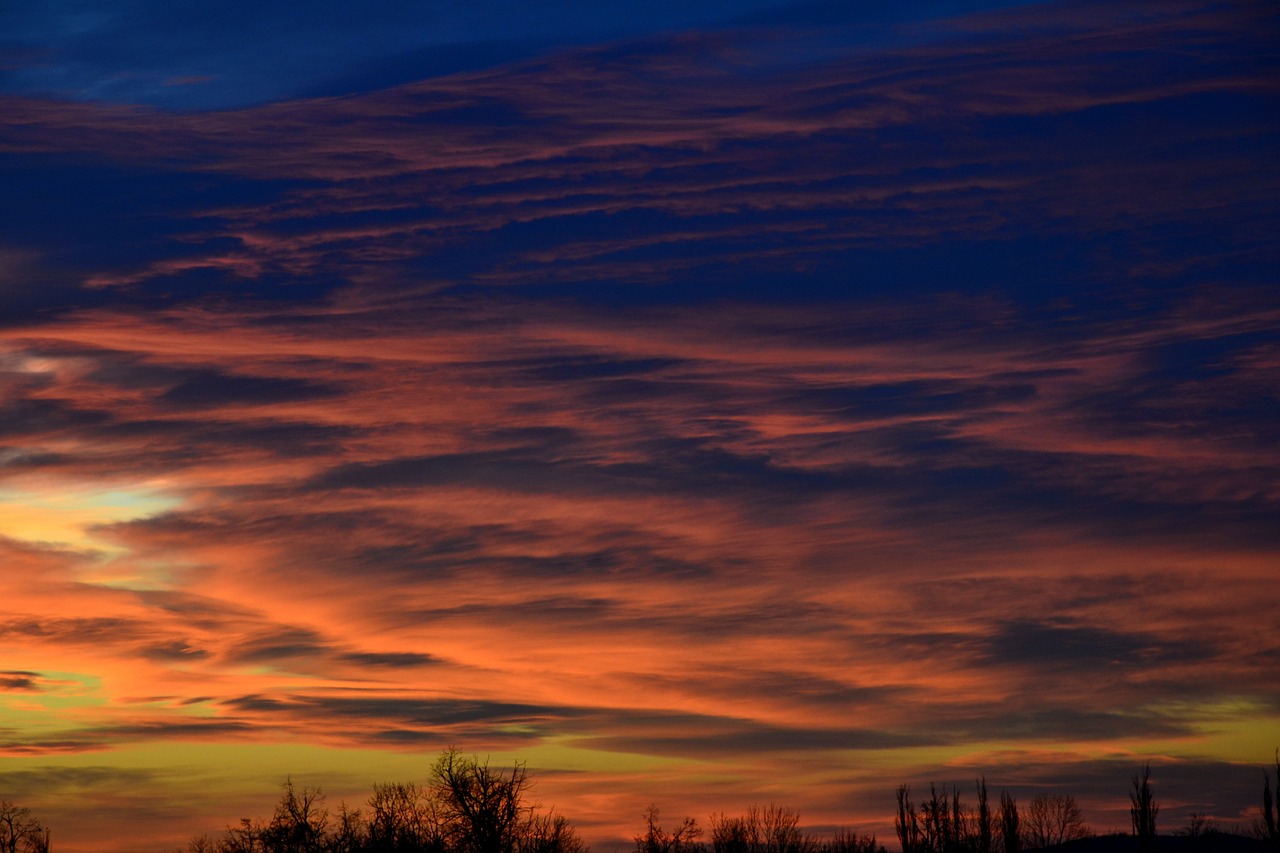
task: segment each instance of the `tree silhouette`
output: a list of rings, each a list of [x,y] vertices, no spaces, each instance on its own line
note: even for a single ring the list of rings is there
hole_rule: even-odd
[[[1273,795],[1269,773],[1264,769],[1263,774],[1264,780],[1261,815],[1254,825],[1253,834],[1257,837],[1267,842],[1280,851],[1280,820],[1277,816],[1277,803]],[[1276,795],[1280,798],[1280,749],[1277,749],[1275,755],[1276,777],[1277,782]]]
[[[295,788],[291,778],[286,781],[282,795],[272,819],[261,833],[263,847],[273,853],[324,853],[327,843],[328,813],[324,806],[324,797],[319,789],[307,787]]]
[[[487,762],[481,763],[474,758],[465,758],[458,750],[450,748],[441,755],[431,771],[431,784],[450,843],[450,848],[460,853],[514,853],[521,831],[526,828],[532,815],[532,808],[524,804],[523,798],[529,783],[523,763],[516,763],[509,772],[492,769]]]
[[[929,799],[921,803],[920,808],[921,845],[924,850],[931,851],[941,851],[946,831],[944,824],[949,823],[949,812],[945,792],[940,796],[935,786],[931,783]]]
[[[533,815],[518,839],[517,853],[586,853],[587,847],[577,835],[569,821],[562,815],[549,813],[544,815]]]
[[[1020,823],[1016,800],[1005,791],[1001,791],[1000,830],[1004,853],[1020,853],[1021,847]]]
[[[1131,807],[1131,817],[1133,834],[1143,840],[1143,846],[1151,846],[1156,836],[1156,819],[1159,809],[1154,799],[1149,783],[1150,767],[1149,763],[1144,766],[1141,774],[1132,776],[1132,789],[1130,793]]]
[[[710,825],[711,846],[713,853],[750,853],[754,848],[757,839],[753,838],[745,817],[731,816],[722,814],[711,816]]]
[[[1022,839],[1024,848],[1032,849],[1048,847],[1068,841],[1087,837],[1090,833],[1076,800],[1070,795],[1039,794],[1033,799],[1026,811]]]
[[[818,843],[815,839],[799,827],[799,814],[792,809],[771,804],[763,808],[754,804],[748,808],[746,815],[738,817],[730,817],[723,814],[712,816],[710,826],[713,853],[815,853]]]
[[[663,830],[658,822],[660,814],[657,806],[651,804],[644,815],[646,825],[645,834],[635,837],[636,853],[701,853],[706,848],[696,840],[701,836],[702,831],[693,817],[685,817],[678,828],[669,832]]]
[[[991,813],[988,801],[988,796],[984,776],[978,780],[977,785],[978,800],[976,850],[980,853],[991,853],[992,847],[992,828]]]
[[[884,846],[877,843],[876,835],[864,836],[845,830],[837,830],[831,840],[821,843],[818,847],[818,853],[886,853]]]
[[[218,839],[203,836],[191,839],[185,853],[585,853],[585,847],[568,821],[560,815],[538,813],[538,806],[524,802],[530,784],[523,764],[518,763],[508,771],[495,769],[452,748],[443,752],[432,768],[429,784],[422,787],[412,784],[378,784],[368,802],[368,817],[341,804],[334,820],[325,808],[323,794],[317,789],[296,786],[288,779],[270,822],[264,823],[246,818]],[[14,850],[0,849],[0,853],[48,853],[19,847]]]
[[[816,845],[816,841],[799,827],[799,814],[792,809],[771,804],[763,808],[753,805],[748,810],[747,817],[749,822],[758,826],[762,844],[758,849],[762,853],[812,853]]]
[[[1270,839],[1276,836],[1277,826],[1273,803],[1273,798],[1268,774],[1264,770],[1264,780],[1262,814],[1263,826],[1266,838]]]
[[[978,805],[976,809],[970,810],[963,805],[958,787],[953,786],[949,794],[945,787],[939,790],[936,785],[930,784],[930,796],[917,807],[911,802],[909,785],[901,785],[897,790],[897,813],[895,817],[895,829],[904,853],[992,853],[994,837],[993,820],[984,776],[976,781]],[[1013,828],[1016,834],[1016,814]]]
[[[442,853],[446,850],[445,832],[440,815],[437,801],[430,792],[413,784],[376,784],[368,803],[371,812],[367,827],[367,849],[372,853]]]
[[[328,840],[327,853],[371,853],[375,849],[368,843],[368,833],[359,810],[348,810],[344,802],[339,808],[337,823]]]
[[[1175,834],[1192,838],[1201,838],[1208,835],[1218,834],[1217,823],[1202,812],[1193,812],[1188,816],[1188,821],[1184,828]]]
[[[904,784],[897,787],[897,813],[895,817],[895,828],[903,853],[917,853],[920,849],[920,830],[919,823],[914,806],[910,799],[910,787]]]
[[[242,818],[239,827],[228,828],[224,837],[215,849],[220,853],[260,853],[267,850],[263,840],[264,828],[260,822],[253,821],[248,818]],[[202,839],[195,839],[188,847],[189,853],[202,853],[200,846]]]
[[[0,853],[48,853],[50,833],[31,813],[29,809],[17,806],[5,801],[0,801]]]

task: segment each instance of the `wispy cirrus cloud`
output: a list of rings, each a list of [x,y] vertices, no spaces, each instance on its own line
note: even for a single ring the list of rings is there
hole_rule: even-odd
[[[24,206],[0,265],[13,310],[0,319],[0,689],[15,720],[0,749],[49,780],[75,756],[148,756],[147,749],[253,748],[272,760],[342,764],[341,786],[449,745],[528,756],[561,806],[601,838],[621,838],[657,788],[681,793],[692,809],[734,809],[786,787],[819,825],[855,819],[885,834],[892,784],[986,771],[1024,792],[1075,781],[1098,816],[1141,755],[1183,786],[1205,765],[1219,775],[1270,750],[1259,734],[1275,720],[1276,383],[1273,123],[1269,43],[1275,15],[1259,5],[1029,5],[937,22],[926,37],[827,51],[816,34],[743,29],[597,47],[355,95],[186,114],[5,96],[3,163]],[[1224,821],[1244,799],[1209,804]]]

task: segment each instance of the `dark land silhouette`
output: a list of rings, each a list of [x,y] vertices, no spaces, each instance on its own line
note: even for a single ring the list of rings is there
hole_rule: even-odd
[[[1274,842],[1238,834],[1213,831],[1196,836],[1178,835],[1156,835],[1154,841],[1134,835],[1112,834],[1080,839],[1043,849],[1057,853],[1140,853],[1147,850],[1157,853],[1234,853],[1260,853],[1278,849]]]
[[[378,783],[362,807],[329,809],[322,791],[287,781],[270,819],[243,819],[220,835],[198,835],[177,853],[589,853],[568,818],[529,800],[530,779],[523,763],[499,769],[450,747],[439,755],[425,783]],[[1028,849],[1072,853],[1260,853],[1280,850],[1280,828],[1271,774],[1265,770],[1260,811],[1247,835],[1220,831],[1211,820],[1197,814],[1172,834],[1158,833],[1159,808],[1147,766],[1133,776],[1130,794],[1132,834],[1094,835],[1073,795],[1040,793],[1022,806],[1005,790],[994,809],[984,777],[975,781],[973,805],[969,805],[959,788],[932,785],[917,805],[907,784],[896,788],[895,834],[902,853],[1019,853]],[[694,816],[664,822],[658,806],[650,805],[635,841],[634,853],[888,853],[877,837],[843,830],[822,838],[800,827],[800,815],[789,807],[752,805],[743,815],[711,814],[705,831]],[[27,807],[0,801],[0,853],[51,853],[51,832]],[[1280,790],[1280,748],[1275,757],[1275,786]]]

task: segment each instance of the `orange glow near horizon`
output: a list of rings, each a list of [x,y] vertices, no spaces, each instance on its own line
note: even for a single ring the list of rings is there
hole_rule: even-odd
[[[21,687],[2,696],[6,716],[26,734],[3,747],[11,772],[121,765],[153,787],[211,749],[243,750],[262,771],[254,778],[227,760],[226,792],[269,791],[282,775],[315,780],[353,803],[392,769],[422,774],[443,744],[531,763],[541,792],[603,843],[625,838],[648,801],[707,815],[832,786],[855,804],[803,793],[802,811],[814,826],[849,824],[887,836],[884,773],[972,775],[1009,762],[1010,785],[1035,783],[1020,767],[1129,765],[1148,755],[1252,762],[1277,715],[1247,692],[1267,679],[1239,617],[1269,605],[1256,591],[1273,566],[1264,549],[1197,550],[1113,541],[1059,524],[1032,531],[981,530],[955,553],[962,532],[938,518],[935,536],[906,536],[886,507],[834,493],[809,498],[801,513],[710,491],[665,495],[622,475],[620,491],[599,492],[590,467],[647,465],[628,433],[552,385],[504,386],[483,362],[538,347],[587,347],[575,326],[525,317],[519,333],[498,341],[433,329],[431,347],[413,357],[415,330],[389,331],[372,347],[380,367],[335,402],[225,404],[205,410],[206,423],[302,422],[360,429],[365,438],[295,458],[265,457],[238,443],[214,444],[205,456],[153,464],[165,444],[58,436],[57,452],[87,460],[82,481],[22,478],[7,491],[4,658]],[[593,344],[656,362],[671,358],[675,406],[632,413],[669,434],[698,429],[707,404],[678,390],[685,383],[715,388],[715,408],[742,423],[743,451],[771,444],[778,458],[806,459],[809,437],[850,432],[810,412],[811,431],[779,428],[766,398],[805,374],[863,375],[864,349],[736,348],[732,328],[691,362],[678,315],[660,336],[618,329]],[[78,346],[78,369],[45,371],[42,399],[79,398],[106,363],[173,363],[164,346],[175,321],[99,316],[39,331],[3,333],[10,354]],[[988,444],[1047,435],[1062,396],[1080,392],[1076,356],[970,350],[957,338],[947,349],[949,382],[978,382],[1018,362],[1046,377],[1030,403],[969,411],[960,430]],[[276,335],[244,332],[238,316],[209,313],[180,319],[188,370],[233,370],[245,354],[269,374]],[[522,475],[523,455],[487,474],[485,466],[534,405],[593,445],[579,470],[542,463]],[[306,381],[346,383],[356,351],[337,352],[325,325],[290,338],[288,358],[310,358]],[[1239,698],[1170,706],[1144,698],[1170,677],[1244,686]],[[449,384],[456,408],[443,410],[430,392],[388,410],[385,395],[428,378],[447,358],[470,378]],[[990,727],[992,704],[1016,718],[1063,709],[1072,737]],[[874,384],[918,381],[919,349],[877,347]],[[1200,451],[1171,439],[1148,448],[1170,476],[1201,479]],[[430,486],[434,462],[456,453],[475,458],[479,478]],[[1215,654],[1199,664],[1179,649],[1190,613]],[[1104,643],[1086,669],[1069,666],[1051,644]],[[142,395],[115,405],[163,425],[162,399]],[[1128,469],[1135,458],[1092,443],[1070,451]],[[889,467],[895,459],[854,439],[838,457],[848,465],[864,452]],[[1136,594],[1144,601],[1140,643],[1114,628],[1131,616]],[[421,569],[398,564],[397,549],[421,537]],[[116,458],[141,462],[135,483],[118,478]],[[461,409],[486,426],[487,438],[454,419]],[[573,563],[606,559],[597,569],[576,571]],[[387,453],[406,459],[403,468],[382,465]],[[963,736],[933,729],[940,717]],[[360,572],[329,570],[359,559]],[[434,548],[452,556],[431,566]],[[854,560],[858,573],[831,571]]]

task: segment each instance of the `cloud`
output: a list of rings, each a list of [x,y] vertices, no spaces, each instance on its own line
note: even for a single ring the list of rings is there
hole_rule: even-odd
[[[0,691],[9,692],[34,692],[40,690],[40,673],[25,671],[2,671],[0,675]]]
[[[1175,642],[1135,633],[1127,633],[1089,626],[1037,621],[1033,622],[1012,621],[1000,626],[999,632],[990,639],[990,655],[993,662],[1044,667],[1068,666],[1090,669],[1113,667],[1142,668],[1169,662],[1189,663],[1210,657],[1214,651],[1205,641],[1189,638]]]
[[[1071,38],[1078,24],[1031,8],[959,24],[941,42],[846,55],[769,74],[742,57],[769,57],[770,39],[751,32],[597,48],[504,69],[416,83],[357,98],[326,98],[193,116],[118,107],[50,107],[27,100],[13,101],[15,148],[105,151],[136,166],[81,170],[74,183],[97,182],[120,209],[111,221],[131,222],[160,207],[168,213],[165,229],[134,227],[109,235],[91,220],[48,214],[61,231],[33,227],[31,241],[94,246],[98,267],[84,273],[97,286],[182,298],[211,294],[321,296],[350,281],[436,282],[436,287],[544,287],[601,299],[597,281],[674,287],[683,299],[739,296],[785,278],[791,294],[830,299],[845,294],[935,288],[940,279],[964,293],[996,288],[1045,296],[1082,286],[1060,261],[1072,255],[1101,289],[1118,262],[1132,275],[1166,277],[1190,262],[1246,270],[1268,262],[1256,229],[1269,199],[1258,155],[1259,129],[1235,125],[1232,145],[1215,145],[1204,126],[1181,120],[1206,97],[1265,98],[1266,82],[1215,52],[1249,30],[1249,13],[1188,6],[1165,18],[1090,7],[1095,29],[1108,32],[1106,41]],[[1160,58],[1199,37],[1197,76]],[[66,206],[67,196],[41,178],[32,181],[31,204]],[[1153,138],[1184,140],[1197,154],[1190,172]],[[1153,254],[1117,252],[1117,234],[1160,249]],[[1211,230],[1218,244],[1211,261],[1187,250]],[[626,92],[614,111],[598,109],[600,92]],[[885,145],[881,134],[916,128],[902,145]],[[1116,107],[1141,104],[1141,123]],[[1172,212],[1202,210],[1193,223]],[[1136,62],[1144,75],[1115,73]],[[1064,139],[1071,139],[1071,157],[1058,156]],[[1259,168],[1240,170],[1238,156]]]
[[[433,665],[439,663],[438,659],[430,655],[412,652],[360,652],[343,654],[341,659],[355,664],[372,668],[414,668]]]
[[[6,795],[4,799],[15,802],[21,799],[17,794],[23,794],[39,796],[48,792],[64,793],[71,790],[95,787],[121,787],[142,785],[155,781],[158,774],[152,770],[101,765],[76,767],[47,767],[19,770],[10,770],[0,777],[0,782]]]
[[[117,726],[89,727],[50,736],[34,736],[28,733],[0,732],[0,753],[12,758],[37,757],[52,757],[93,752],[108,752],[126,744],[151,743],[170,741],[188,742],[222,740],[253,734],[253,728],[242,722],[222,720],[202,720],[189,722],[157,721]]]
[[[0,625],[0,636],[34,638],[46,642],[95,643],[129,634],[143,625],[134,620],[104,616],[84,618],[37,618],[11,619]]]
[[[695,8],[671,2],[654,3],[623,20],[594,4],[570,0],[548,4],[534,13],[506,2],[482,2],[444,14],[432,6],[407,10],[395,3],[377,2],[359,16],[340,3],[280,4],[269,9],[234,3],[219,16],[208,16],[197,6],[189,3],[158,16],[144,4],[113,5],[84,0],[64,9],[9,12],[11,58],[1,79],[4,90],[55,95],[62,98],[141,102],[182,109],[237,106],[301,94],[342,93],[367,87],[380,88],[407,79],[503,63],[586,41],[692,26],[722,26],[748,12],[785,9],[791,4],[778,0],[701,4]],[[188,48],[175,52],[177,42]],[[195,91],[172,91],[175,86]]]
[[[987,776],[1031,796],[1059,774],[1105,816],[1138,758],[1153,757],[1184,792],[1203,763],[1222,780],[1262,752],[1278,708],[1272,680],[1277,490],[1274,197],[1267,16],[1254,8],[1032,4],[865,39],[753,27],[598,45],[368,92],[198,113],[4,96],[0,157],[15,180],[17,251],[0,252],[0,274],[19,296],[0,324],[0,574],[4,748],[25,772],[83,759],[200,762],[211,744],[263,771],[294,760],[326,780],[376,777],[441,746],[527,757],[600,836],[626,838],[620,822],[665,789],[707,814],[792,791],[815,821],[835,826],[849,812],[883,836],[896,779]],[[1213,809],[1243,808],[1234,781]]]
[[[329,646],[318,633],[306,629],[292,628],[284,628],[242,638],[228,650],[229,657],[236,663],[261,663],[281,661],[293,658],[307,658],[327,653]]]
[[[719,731],[704,731],[684,736],[658,736],[632,735],[586,739],[573,745],[619,752],[683,758],[722,759],[745,753],[757,756],[762,754],[826,750],[877,750],[910,747],[938,746],[944,741],[936,736],[921,734],[906,735],[872,731],[844,730],[800,730],[748,725]]]
[[[167,390],[162,396],[162,402],[188,408],[196,408],[234,403],[252,404],[258,402],[274,404],[290,400],[312,399],[319,396],[334,396],[338,391],[310,382],[288,378],[224,375],[209,372],[190,378]]]

